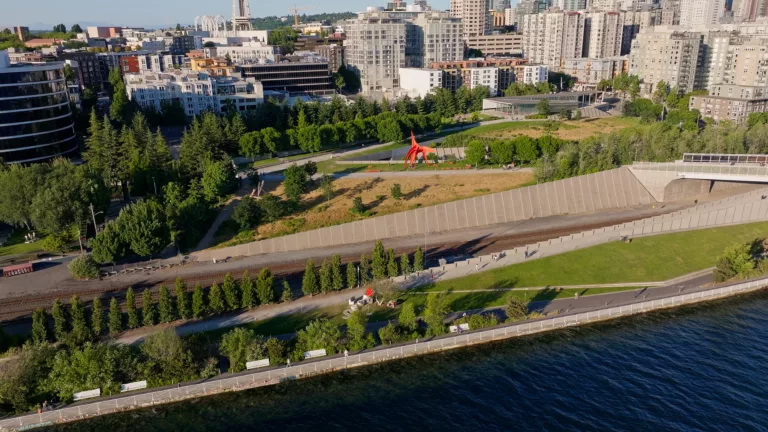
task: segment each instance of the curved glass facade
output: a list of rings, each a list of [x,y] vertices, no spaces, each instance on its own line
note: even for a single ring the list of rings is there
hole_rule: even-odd
[[[0,68],[0,158],[6,163],[20,163],[37,162],[71,153],[77,150],[73,121],[66,84],[64,80],[64,63],[49,63],[44,65],[12,65],[6,68]]]

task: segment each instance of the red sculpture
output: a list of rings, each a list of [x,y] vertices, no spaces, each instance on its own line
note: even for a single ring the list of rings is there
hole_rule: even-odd
[[[421,154],[424,159],[426,163],[429,163],[427,156],[428,153],[436,153],[436,149],[428,147],[419,145],[416,141],[412,131],[412,142],[411,147],[406,155],[404,167],[407,167],[410,160],[411,167],[415,165],[418,155]]]

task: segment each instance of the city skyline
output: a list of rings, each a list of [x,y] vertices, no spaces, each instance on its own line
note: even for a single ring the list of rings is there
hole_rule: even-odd
[[[201,0],[191,0],[185,3],[185,9],[179,9],[178,4],[167,0],[163,1],[137,0],[131,7],[120,11],[119,17],[115,17],[113,8],[106,3],[95,0],[77,0],[73,3],[63,3],[52,0],[41,0],[33,11],[21,3],[16,2],[3,6],[3,16],[0,20],[0,27],[6,27],[20,25],[29,27],[36,30],[43,30],[63,22],[68,27],[76,23],[82,26],[99,25],[159,27],[173,26],[177,23],[184,25],[191,25],[196,15],[221,15],[229,19],[232,13],[230,0],[205,1]],[[362,12],[369,6],[385,6],[386,0],[341,0],[330,4],[316,0],[304,0],[300,4],[311,8],[302,13],[310,14],[344,12]],[[288,8],[293,4],[259,4],[255,0],[251,0],[251,12],[254,17],[277,16],[289,16]],[[445,10],[449,9],[449,0],[430,0],[429,4],[437,9]],[[150,14],[146,14],[149,9],[154,11]]]

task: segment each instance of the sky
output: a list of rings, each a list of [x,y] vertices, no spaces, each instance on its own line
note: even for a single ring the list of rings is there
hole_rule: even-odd
[[[0,0],[0,27],[27,26],[34,30],[47,29],[58,23],[62,23],[69,27],[76,22],[82,26],[95,25],[161,27],[175,26],[176,23],[193,24],[196,15],[222,15],[228,18],[232,13],[232,0],[133,0],[129,2],[116,2],[108,0],[36,0],[32,1],[12,0]],[[387,0],[297,0],[289,2],[276,2],[265,0],[250,0],[251,14],[255,17],[275,15],[284,16],[289,14],[287,9],[295,5],[312,7],[305,11],[309,14],[327,12],[363,11],[368,6],[384,6]],[[450,0],[428,0],[435,9],[448,9]]]

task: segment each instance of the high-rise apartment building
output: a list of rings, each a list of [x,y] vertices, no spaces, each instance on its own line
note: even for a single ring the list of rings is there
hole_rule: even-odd
[[[344,43],[347,64],[359,72],[363,92],[368,95],[393,91],[399,89],[399,68],[422,68],[433,62],[461,60],[463,56],[463,45],[462,38],[465,34],[461,19],[439,11],[411,12],[374,11],[359,14],[358,18],[347,21],[345,25],[347,37]]]
[[[637,34],[646,29],[662,24],[662,12],[659,8],[639,11],[627,11],[622,13],[624,21],[622,38],[621,55],[627,55],[630,51],[632,41]]]
[[[766,0],[732,0],[731,10],[736,21],[755,21],[758,17],[766,15]]]
[[[619,12],[589,12],[585,14],[584,23],[584,46],[583,50],[584,56],[592,59],[620,56],[622,47],[624,22],[623,13]]]
[[[587,7],[587,0],[556,0],[553,5],[565,11],[574,11],[585,10]]]
[[[679,25],[680,21],[681,4],[681,0],[661,0],[660,5],[662,17],[660,22],[664,25]]]
[[[672,87],[677,87],[683,92],[690,92],[695,88],[695,84],[701,46],[701,36],[697,33],[670,31],[658,32],[647,32],[638,34],[633,42],[630,57],[629,73],[637,76],[648,86],[654,86],[662,80]],[[652,92],[654,88],[647,88],[646,92]]]
[[[523,48],[524,56],[532,63],[541,63],[549,66],[550,70],[558,70],[565,59],[582,57],[584,49],[585,19],[584,14],[577,12],[564,12],[557,9],[539,14],[531,14],[523,16]]]
[[[619,11],[621,8],[622,0],[593,0],[590,5],[590,9],[601,11]]]
[[[726,11],[726,0],[685,0],[680,3],[680,26],[694,27],[711,25],[719,23]]]
[[[463,29],[464,39],[474,36],[490,33],[491,25],[489,14],[490,4],[490,0],[451,0],[450,5],[450,13],[452,17],[460,18],[463,24]]]

